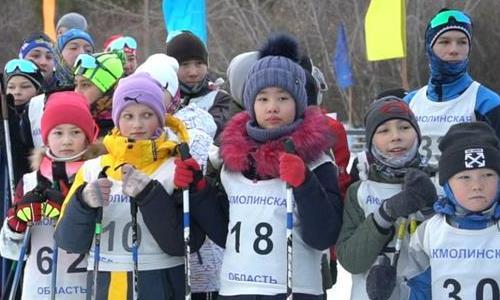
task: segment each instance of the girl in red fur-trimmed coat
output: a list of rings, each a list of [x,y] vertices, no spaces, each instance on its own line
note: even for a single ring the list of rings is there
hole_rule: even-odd
[[[342,204],[338,187],[335,167],[327,153],[334,142],[327,118],[317,107],[307,108],[304,70],[297,63],[297,42],[289,36],[279,35],[270,39],[260,52],[260,58],[251,68],[245,85],[244,100],[246,111],[235,115],[227,124],[221,136],[220,154],[224,164],[221,173],[219,186],[206,185],[204,180],[194,182],[194,172],[200,168],[194,160],[176,161],[176,171],[174,182],[178,187],[186,187],[193,183],[196,188],[191,195],[191,216],[202,226],[213,241],[226,248],[220,278],[220,299],[245,299],[266,294],[266,299],[283,299],[286,292],[286,183],[293,185],[294,204],[293,245],[293,287],[294,299],[321,299],[323,293],[320,266],[322,251],[335,243],[341,226]],[[287,154],[284,149],[284,141],[290,137],[295,144],[296,154]]]

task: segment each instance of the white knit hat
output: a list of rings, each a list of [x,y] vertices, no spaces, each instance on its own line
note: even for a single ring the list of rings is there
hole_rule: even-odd
[[[179,87],[179,83],[177,75],[179,65],[176,59],[172,57],[162,53],[157,53],[148,57],[148,59],[136,69],[135,73],[147,73],[161,84],[161,86],[169,92],[172,97],[175,97],[177,93]]]

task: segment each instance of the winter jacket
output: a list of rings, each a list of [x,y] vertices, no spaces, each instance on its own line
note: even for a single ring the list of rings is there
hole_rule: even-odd
[[[214,84],[206,80],[204,86],[195,93],[190,93],[183,89],[181,89],[182,106],[186,106],[191,103],[195,103],[201,108],[207,111],[212,115],[217,127],[216,138],[222,130],[224,125],[229,119],[231,114],[230,110],[230,106],[233,101],[231,96],[225,91],[219,88]]]
[[[55,243],[53,239],[55,220],[44,216],[40,221],[34,223],[30,229],[31,236],[24,270],[24,274],[22,299],[31,299],[50,294],[52,265],[52,255]],[[83,163],[83,160],[95,157],[99,152],[99,148],[91,146],[84,155],[82,160],[74,162],[55,162],[45,155],[43,150],[36,151],[31,160],[33,169],[38,170],[24,175],[16,187],[15,203],[22,201],[25,194],[37,187],[44,189],[51,189],[58,190],[63,197],[73,181],[75,173]],[[59,248],[57,268],[57,288],[59,292],[58,299],[81,299],[85,297],[86,291],[86,262],[85,255],[67,253],[67,252]],[[0,251],[3,257],[14,260],[18,260],[21,250],[24,234],[13,231],[9,226],[6,219],[0,233]],[[40,264],[40,257],[49,257],[48,264]]]
[[[323,250],[334,244],[337,238],[341,223],[341,217],[342,203],[337,182],[336,170],[333,164],[329,162],[324,162],[307,172],[304,184],[292,190],[300,219],[301,237],[310,249]],[[257,182],[279,177],[278,163],[278,154],[284,150],[283,142],[284,138],[268,141],[260,145],[246,134],[246,126],[249,116],[245,111],[233,117],[226,126],[221,136],[221,154],[227,174],[241,174],[246,178]],[[229,211],[230,205],[223,185],[214,186],[210,184],[206,189],[192,194],[192,215],[200,224],[214,242],[224,248],[228,234]],[[312,163],[329,150],[333,142],[333,137],[327,119],[317,107],[307,109],[304,120],[294,132],[290,135],[294,142],[298,155],[308,164]],[[318,260],[317,270],[319,274],[320,265]]]
[[[184,251],[182,216],[182,203],[179,198],[173,195],[173,160],[176,153],[176,143],[170,140],[163,134],[155,140],[148,140],[130,141],[119,134],[118,130],[114,129],[103,141],[108,153],[84,164],[78,173],[73,186],[65,200],[62,217],[57,225],[55,237],[61,248],[78,253],[85,253],[89,251],[93,242],[95,222],[97,214],[97,209],[88,207],[82,199],[82,190],[88,182],[97,179],[97,175],[105,166],[109,166],[106,173],[109,179],[121,185],[121,171],[116,168],[124,163],[128,163],[147,175],[157,179],[151,181],[145,189],[135,198],[139,207],[138,219],[142,220],[145,229],[162,251],[172,257],[183,255]],[[187,133],[183,124],[175,117],[167,116],[167,126],[179,136],[181,141],[187,141]],[[192,224],[191,231],[191,246],[193,251],[197,250],[203,241],[204,237],[197,229],[196,224]],[[103,220],[107,219],[107,213],[113,214],[105,206]],[[157,178],[157,172],[168,172],[165,177]],[[122,202],[122,196],[118,196],[117,201]],[[110,255],[114,255],[111,250]]]
[[[484,86],[480,85],[475,98],[470,100],[475,102],[474,110],[475,116],[477,121],[484,121],[490,124],[500,138],[500,96],[491,90]],[[466,73],[451,82],[446,84],[439,84],[433,83],[432,78],[429,81],[427,87],[427,98],[432,101],[440,102],[453,100],[463,93],[474,81],[468,73]],[[410,104],[413,98],[419,89],[411,92],[403,99]]]
[[[384,200],[401,191],[404,177],[393,177],[383,176],[370,164],[367,176],[365,170],[361,170],[360,175],[363,179],[352,184],[348,189],[344,205],[343,222],[341,231],[336,246],[338,260],[347,271],[353,274],[353,282],[351,299],[363,299],[367,297],[366,288],[366,278],[370,268],[375,262],[378,256],[383,253],[389,257],[394,253],[395,227],[387,229],[381,227],[375,222],[373,212],[382,204]],[[399,260],[396,290],[391,296],[390,300],[403,299],[408,293],[408,289],[405,287],[401,273],[406,266],[407,252],[407,246],[409,242],[408,233],[404,240]],[[398,219],[394,226],[399,226],[403,220]],[[419,219],[424,218],[419,213]]]

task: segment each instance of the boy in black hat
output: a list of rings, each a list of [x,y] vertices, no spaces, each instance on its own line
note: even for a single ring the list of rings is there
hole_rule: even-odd
[[[175,58],[179,63],[179,68],[178,75],[180,83],[181,100],[181,106],[186,106],[193,102],[199,107],[207,111],[212,115],[217,126],[217,137],[223,126],[230,116],[230,106],[232,99],[230,95],[225,91],[219,88],[219,84],[210,81],[208,70],[208,52],[203,42],[195,35],[189,31],[183,31],[167,42],[167,54]]]
[[[419,226],[410,243],[410,267],[408,271],[409,285],[411,289],[411,299],[499,299],[500,249],[499,221],[500,216],[499,193],[500,143],[493,129],[484,122],[454,124],[439,144],[442,154],[439,164],[439,181],[445,192],[445,196],[435,203],[434,208],[437,214]]]

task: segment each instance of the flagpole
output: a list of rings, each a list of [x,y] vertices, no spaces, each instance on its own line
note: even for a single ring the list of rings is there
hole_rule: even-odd
[[[349,129],[351,129],[353,128],[352,121],[353,112],[352,101],[352,89],[350,86],[348,89],[348,119]]]
[[[407,70],[407,61],[406,57],[403,57],[401,60],[400,70],[400,74],[402,82],[402,86],[404,90],[408,91],[409,89],[409,84]]]

